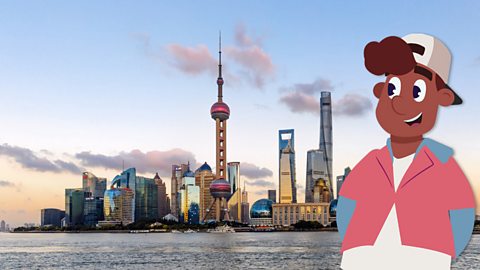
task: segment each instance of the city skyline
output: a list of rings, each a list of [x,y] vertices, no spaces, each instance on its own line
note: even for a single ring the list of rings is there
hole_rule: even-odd
[[[278,189],[278,159],[277,132],[281,129],[295,129],[296,171],[299,203],[304,199],[306,152],[318,144],[319,104],[320,90],[330,90],[332,95],[335,146],[332,179],[342,174],[345,167],[353,167],[370,149],[382,147],[387,138],[375,120],[372,86],[381,79],[368,74],[363,65],[363,48],[367,42],[391,35],[401,36],[413,32],[427,32],[437,36],[449,46],[454,56],[451,83],[466,101],[461,107],[441,109],[439,126],[427,135],[454,148],[456,158],[468,177],[479,201],[480,173],[475,164],[476,136],[479,131],[474,117],[479,114],[479,93],[474,88],[478,83],[480,37],[474,33],[462,32],[478,22],[479,4],[473,3],[468,7],[416,3],[414,11],[409,4],[394,3],[391,8],[417,16],[425,14],[462,14],[462,19],[447,23],[444,19],[432,17],[422,25],[407,21],[394,22],[384,13],[378,14],[375,9],[363,11],[361,3],[327,4],[306,3],[302,6],[282,3],[279,11],[273,12],[267,3],[257,4],[254,10],[251,4],[233,4],[233,8],[195,3],[172,5],[151,4],[143,6],[107,3],[93,8],[87,4],[29,4],[27,8],[10,3],[2,5],[0,14],[7,22],[0,29],[4,41],[0,46],[0,90],[5,103],[0,110],[0,121],[4,127],[0,142],[0,218],[13,226],[40,221],[40,209],[51,208],[64,209],[64,189],[78,186],[84,170],[111,181],[122,169],[122,159],[127,167],[136,167],[140,174],[153,178],[157,170],[170,191],[171,165],[191,162],[194,169],[205,163],[215,165],[213,121],[206,115],[213,101],[218,29],[222,30],[227,101],[234,111],[229,122],[229,148],[227,160],[241,161],[241,182],[245,181],[250,204],[261,198],[267,198],[267,189]],[[283,21],[293,16],[299,18],[288,25]],[[174,29],[166,26],[179,20]],[[216,14],[231,14],[227,18]]]

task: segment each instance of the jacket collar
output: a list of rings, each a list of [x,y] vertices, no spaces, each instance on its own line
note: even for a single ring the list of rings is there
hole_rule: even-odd
[[[453,155],[453,149],[431,139],[425,138],[416,150],[414,159],[404,175],[398,188],[398,191],[411,181],[434,165],[435,161],[434,157],[443,164]],[[377,156],[377,160],[388,180],[392,189],[394,188],[393,177],[393,153],[391,147],[390,139],[387,139],[386,147],[382,148]]]

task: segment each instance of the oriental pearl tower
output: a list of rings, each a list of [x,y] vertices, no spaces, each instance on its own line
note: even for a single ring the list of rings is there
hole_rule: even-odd
[[[224,81],[222,77],[221,50],[221,35],[219,41],[219,59],[218,70],[219,74],[217,79],[218,93],[218,100],[212,106],[210,111],[212,119],[215,120],[216,126],[216,180],[213,181],[210,186],[210,192],[214,200],[212,204],[207,211],[205,218],[209,215],[214,205],[215,205],[215,217],[216,221],[222,220],[222,215],[224,220],[229,220],[227,201],[231,194],[231,188],[230,184],[226,179],[226,150],[227,146],[226,142],[227,120],[229,119],[230,111],[229,106],[223,102],[223,88]]]

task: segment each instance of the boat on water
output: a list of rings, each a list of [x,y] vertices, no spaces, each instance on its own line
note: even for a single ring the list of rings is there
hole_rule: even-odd
[[[148,233],[151,231],[147,230],[130,230],[129,233]]]
[[[221,226],[217,226],[216,228],[212,229],[208,229],[207,232],[210,233],[235,233],[235,230],[231,227],[227,225],[223,225]]]
[[[198,232],[191,229],[189,229],[183,232],[186,233],[195,233]]]
[[[172,230],[171,233],[173,233],[178,234],[183,232],[176,230]]]

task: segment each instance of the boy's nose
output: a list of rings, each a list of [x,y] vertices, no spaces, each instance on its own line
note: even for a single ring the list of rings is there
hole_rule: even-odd
[[[392,107],[395,112],[400,115],[405,115],[408,110],[408,106],[407,102],[404,98],[400,96],[397,96],[392,99]]]

